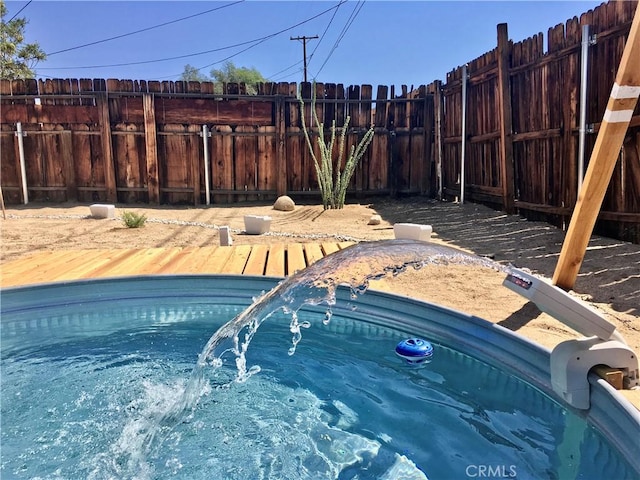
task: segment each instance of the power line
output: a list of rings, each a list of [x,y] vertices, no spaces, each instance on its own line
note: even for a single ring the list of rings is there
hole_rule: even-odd
[[[32,3],[33,0],[29,0],[18,12],[14,14],[12,18],[6,23],[8,23],[12,21],[31,3]]]
[[[295,63],[271,75],[267,77],[266,78],[272,81],[277,81],[276,77],[281,74],[296,67],[302,63],[302,61],[299,61]],[[301,70],[297,70],[297,71],[291,74],[286,75],[285,77],[280,77],[282,78],[286,78]]]
[[[137,65],[162,62],[202,55],[225,50],[258,42],[258,41],[266,39],[271,37],[263,37],[251,40],[232,45],[195,53],[159,59],[113,64],[101,65],[79,66],[55,67],[42,67],[38,69],[55,70],[82,69],[116,67]]]
[[[347,32],[362,9],[364,5],[365,1],[358,2],[355,7],[338,37],[327,57],[317,72],[315,76],[317,77],[327,63],[331,56],[338,47],[340,42],[344,37]]]
[[[341,0],[336,6],[336,8],[330,20],[316,45],[316,46],[312,52],[309,57],[309,62],[312,60],[315,53],[319,47],[323,40],[326,34],[333,22],[336,16],[340,6],[348,0]]]
[[[197,68],[197,70],[201,70],[212,66],[216,64],[221,63],[242,53],[266,41],[283,33],[298,27],[307,23],[325,14],[334,9],[338,8],[340,4],[337,4],[315,15],[292,26],[281,30],[272,34],[262,38],[256,44],[246,48],[226,58],[201,67]]]
[[[39,67],[38,70],[60,70],[105,68],[112,67],[129,66],[143,64],[155,63],[211,53],[249,44],[253,45],[225,58],[201,67],[197,68],[198,71],[212,66],[230,59],[276,36],[305,24],[339,7],[346,0],[342,0],[341,2],[311,17],[296,24],[276,32],[260,38],[251,40],[228,46],[201,52],[179,56],[160,59],[114,64],[101,65],[81,66],[51,67]],[[170,75],[167,77],[180,76],[181,74]]]
[[[101,40],[88,43],[73,47],[68,48],[50,53],[47,53],[47,56],[50,56],[98,44],[122,38],[158,28],[193,18],[238,4],[243,2],[246,0],[238,0],[236,2],[204,11],[202,12],[152,26],[124,34],[119,35]]]
[[[326,34],[333,22],[336,16],[340,6],[348,0],[341,0],[334,6],[336,7],[331,18],[328,23],[315,47],[309,56],[307,61],[307,65],[311,61],[315,53],[319,47],[323,40]],[[298,66],[303,62],[299,61],[283,69],[268,77],[267,78],[272,81],[277,81],[285,79],[293,76],[302,70],[299,69],[293,72],[284,76],[277,77],[278,75]]]

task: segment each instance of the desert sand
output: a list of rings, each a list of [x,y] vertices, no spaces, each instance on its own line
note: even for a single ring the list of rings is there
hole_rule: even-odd
[[[517,215],[508,215],[481,205],[441,202],[420,197],[403,199],[376,198],[349,202],[342,210],[325,210],[318,204],[298,204],[292,212],[275,211],[271,203],[203,206],[180,206],[116,205],[117,216],[126,210],[147,215],[148,220],[141,229],[126,228],[120,220],[99,220],[90,218],[88,204],[30,204],[26,206],[7,206],[7,218],[0,221],[2,243],[0,265],[42,250],[161,247],[219,245],[218,226],[231,227],[234,244],[309,242],[334,239],[360,242],[394,238],[393,224],[405,222],[427,224],[433,227],[432,242],[444,244],[493,260],[501,265],[522,268],[549,280],[553,275],[565,235],[562,230],[545,223],[528,221]],[[540,311],[533,304],[502,286],[505,274],[496,270],[462,265],[447,265],[412,270],[375,284],[375,288],[429,301],[475,315],[508,328],[550,349],[560,342],[579,335],[568,327]],[[634,350],[640,353],[640,245],[593,235],[572,294],[591,305],[613,323]],[[244,233],[243,217],[250,214],[272,216],[271,232],[264,235],[248,235]],[[383,219],[379,225],[368,225],[370,218],[377,213]],[[637,392],[628,392],[634,404],[639,405]]]

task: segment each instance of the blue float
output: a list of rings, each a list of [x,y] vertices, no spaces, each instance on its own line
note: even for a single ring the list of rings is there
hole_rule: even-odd
[[[431,343],[425,340],[418,338],[409,338],[398,343],[395,350],[396,354],[404,359],[409,363],[415,364],[429,361],[433,355],[433,347]]]

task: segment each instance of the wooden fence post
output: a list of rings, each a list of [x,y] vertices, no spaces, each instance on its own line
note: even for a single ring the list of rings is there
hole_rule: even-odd
[[[514,212],[514,175],[512,129],[512,113],[510,79],[509,71],[510,65],[510,47],[508,35],[508,26],[505,22],[497,25],[498,80],[498,98],[500,113],[500,180],[502,188],[502,202],[504,211],[510,214]]]
[[[157,151],[157,133],[154,104],[154,94],[144,93],[143,98],[144,123],[145,135],[146,166],[147,174],[147,183],[149,199],[149,203],[160,204],[159,177]]]
[[[100,115],[100,125],[102,150],[104,165],[105,188],[106,194],[106,201],[114,203],[117,202],[116,179],[113,159],[112,138],[110,116],[107,96],[107,92],[98,92],[96,100]]]
[[[277,195],[280,196],[286,195],[287,191],[287,169],[286,146],[285,102],[283,95],[277,95],[275,98],[275,118],[276,140],[276,162],[278,175],[277,176]]]
[[[573,288],[579,271],[618,157],[631,119],[640,94],[640,2],[637,7],[615,80],[587,170],[553,277],[553,284],[568,290]]]

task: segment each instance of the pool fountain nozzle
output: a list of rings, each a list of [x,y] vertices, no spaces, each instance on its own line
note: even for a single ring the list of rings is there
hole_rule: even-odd
[[[502,284],[536,304],[540,310],[550,315],[586,337],[561,342],[551,351],[550,362],[551,383],[554,391],[575,408],[590,409],[590,387],[587,377],[590,370],[595,366],[602,365],[622,371],[624,376],[624,388],[639,386],[640,381],[638,357],[617,330],[615,325],[610,322],[599,313],[558,287],[521,270],[512,268]]]

